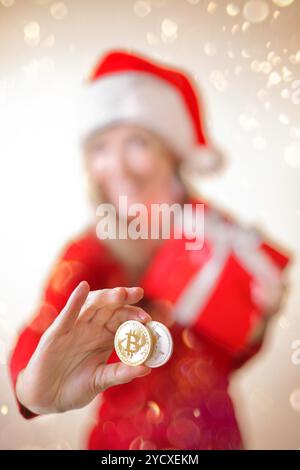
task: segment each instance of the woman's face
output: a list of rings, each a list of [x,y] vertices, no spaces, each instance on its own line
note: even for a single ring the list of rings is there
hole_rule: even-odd
[[[176,159],[160,139],[150,131],[135,125],[121,124],[100,131],[93,134],[86,143],[87,168],[92,184],[99,188],[104,199],[117,207],[121,196],[127,196],[128,206],[133,203],[144,203],[148,208],[150,203],[175,202],[181,190],[179,182],[175,176]]]

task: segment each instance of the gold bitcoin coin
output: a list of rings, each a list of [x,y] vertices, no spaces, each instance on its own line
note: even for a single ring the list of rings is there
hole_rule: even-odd
[[[139,322],[134,320],[129,320],[120,325],[115,335],[114,346],[118,356],[123,363],[133,366],[138,366],[146,361],[151,353],[153,343],[151,334],[146,326]]]

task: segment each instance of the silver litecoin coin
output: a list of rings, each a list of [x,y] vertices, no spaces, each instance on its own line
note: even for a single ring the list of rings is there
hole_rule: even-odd
[[[153,347],[151,355],[147,359],[144,364],[150,368],[154,368],[159,367],[165,364],[170,358],[172,354],[173,350],[173,342],[171,334],[167,327],[163,324],[157,321],[151,321],[145,324],[149,330],[153,338]]]

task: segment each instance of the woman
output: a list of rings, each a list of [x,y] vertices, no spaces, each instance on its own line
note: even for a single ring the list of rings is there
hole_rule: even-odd
[[[265,247],[269,259],[274,261],[272,275],[263,280],[256,275],[251,292],[252,300],[265,313],[247,333],[247,338],[237,354],[232,354],[203,329],[176,320],[172,305],[157,296],[145,296],[141,287],[164,243],[161,236],[156,239],[100,239],[96,216],[88,228],[65,247],[48,280],[36,315],[21,333],[11,358],[11,374],[20,411],[27,419],[41,414],[61,412],[85,406],[101,393],[101,401],[97,423],[89,436],[88,449],[241,449],[243,444],[228,390],[229,374],[260,349],[267,316],[278,310],[282,289],[280,270],[288,261],[281,254]],[[182,175],[182,169],[215,169],[218,162],[218,154],[210,152],[203,132],[198,101],[190,81],[182,72],[166,68],[138,55],[121,51],[112,51],[100,60],[90,77],[86,113],[83,119],[87,126],[83,141],[86,168],[94,204],[109,203],[117,209],[117,227],[125,223],[128,215],[119,205],[120,197],[126,196],[128,206],[137,202],[148,208],[155,203],[182,204],[192,201]],[[165,366],[152,370],[145,366],[131,367],[119,362],[113,350],[114,333],[119,325],[129,318],[147,322],[152,317],[170,326],[174,341],[174,354]],[[170,279],[155,274],[153,284],[166,285]],[[175,263],[180,272],[180,258]],[[228,321],[230,331],[236,327]]]

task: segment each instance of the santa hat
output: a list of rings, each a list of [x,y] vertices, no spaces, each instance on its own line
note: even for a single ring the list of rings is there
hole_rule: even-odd
[[[96,65],[86,81],[82,105],[80,110],[81,130],[80,137],[82,141],[93,132],[115,123],[125,122],[140,125],[160,136],[181,159],[188,170],[202,173],[217,170],[222,160],[221,155],[209,145],[204,133],[199,101],[191,80],[187,74],[131,52],[120,50],[113,50],[104,55]]]

